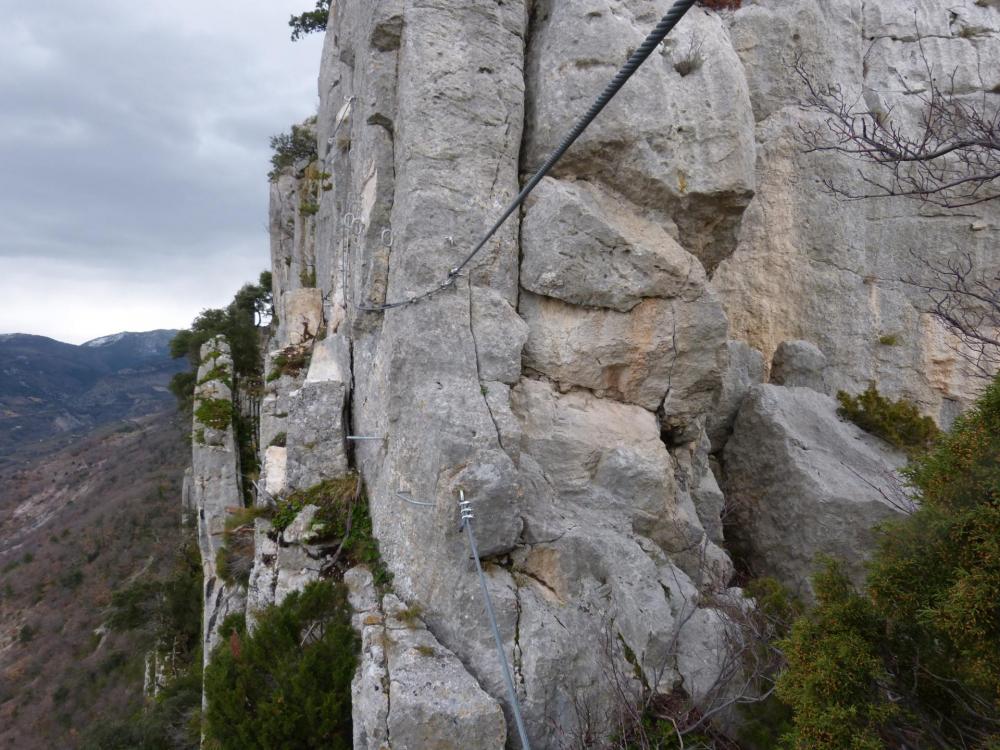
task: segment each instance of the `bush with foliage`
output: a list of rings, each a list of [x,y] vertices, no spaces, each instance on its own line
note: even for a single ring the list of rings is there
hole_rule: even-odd
[[[893,401],[881,395],[873,384],[861,394],[855,397],[843,391],[838,391],[837,398],[840,404],[839,415],[896,447],[911,453],[919,452],[930,447],[941,432],[931,417],[921,415],[915,404],[905,400]]]
[[[215,430],[225,430],[232,423],[233,415],[233,405],[231,399],[203,399],[198,401],[194,413],[195,419],[200,423]]]
[[[352,748],[351,697],[350,685],[357,664],[358,640],[350,622],[350,611],[344,586],[327,581],[311,582],[303,591],[290,594],[280,605],[267,608],[258,616],[253,632],[249,634],[242,616],[228,617],[222,628],[223,639],[205,672],[206,716],[206,748],[217,750],[275,750],[280,748],[346,750]]]
[[[308,34],[326,30],[330,9],[330,0],[317,0],[314,10],[291,16],[289,24],[292,30],[291,35],[291,40],[296,41]]]
[[[382,561],[377,541],[374,536],[367,498],[356,474],[349,474],[342,477],[326,480],[307,489],[296,491],[280,501],[274,509],[272,524],[276,531],[284,531],[306,505],[314,505],[319,509],[313,520],[314,543],[339,541],[343,565],[367,565],[372,572],[375,584],[381,588],[391,583],[391,575]]]
[[[190,403],[196,382],[196,372],[201,363],[201,346],[219,334],[225,336],[229,344],[234,363],[235,375],[247,379],[259,379],[261,358],[259,349],[260,327],[264,320],[274,312],[271,288],[272,279],[269,270],[261,273],[257,284],[245,284],[236,294],[232,302],[225,309],[206,309],[195,318],[190,328],[179,331],[170,342],[171,355],[176,359],[186,357],[191,365],[191,371],[176,375],[171,383],[171,389],[183,406]],[[230,380],[233,373],[225,373]]]
[[[223,545],[217,553],[216,565],[219,576],[228,583],[247,586],[254,559],[254,519],[262,517],[270,517],[273,513],[273,509],[267,507],[255,506],[237,510],[226,518],[223,535]]]
[[[794,730],[784,738],[788,747],[815,750],[847,748],[975,748],[985,750],[1000,747],[1000,589],[1000,377],[930,451],[914,459],[905,474],[919,496],[919,508],[911,515],[882,527],[880,544],[869,569],[865,592],[856,592],[834,564],[817,578],[818,607],[797,622],[784,646],[789,667],[779,680],[779,696],[794,709]]]
[[[302,161],[311,162],[318,158],[316,133],[313,127],[313,121],[308,121],[302,125],[292,125],[290,132],[275,135],[270,138],[270,146],[273,151],[270,161],[272,168],[268,175],[270,181],[275,183],[283,171]]]
[[[311,358],[311,348],[304,346],[289,346],[279,352],[273,360],[273,366],[266,379],[267,382],[272,382],[286,375],[295,377],[304,369],[308,368]]]

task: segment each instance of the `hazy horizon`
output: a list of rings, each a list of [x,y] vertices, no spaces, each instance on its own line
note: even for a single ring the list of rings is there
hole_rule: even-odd
[[[75,344],[118,332],[184,328],[201,309],[224,306],[243,283],[254,280],[269,264],[267,217],[269,137],[316,112],[316,72],[323,38],[317,34],[294,44],[289,40],[288,16],[312,8],[312,0],[262,0],[248,4],[227,0],[207,5],[190,1],[135,4],[117,0],[97,0],[84,6],[63,0],[28,5],[0,0],[5,20],[0,39],[0,160],[5,166],[0,179],[0,332],[36,334]]]

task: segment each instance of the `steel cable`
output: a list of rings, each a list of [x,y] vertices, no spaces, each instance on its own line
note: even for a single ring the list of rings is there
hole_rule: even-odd
[[[520,704],[496,619],[488,589],[486,580],[479,557],[478,549],[472,527],[472,521],[474,517],[470,501],[465,500],[464,491],[460,490],[460,507],[462,523],[466,531],[472,555],[476,567],[486,609],[508,693],[515,722],[523,750],[531,750],[520,708]]]
[[[640,46],[636,49],[584,115],[580,118],[566,137],[550,155],[483,238],[459,264],[450,270],[445,280],[436,287],[408,298],[378,305],[357,305],[359,310],[369,312],[380,312],[416,303],[432,296],[453,285],[459,274],[486,245],[506,221],[523,203],[528,196],[600,113],[694,4],[698,0],[677,0],[667,13]]]

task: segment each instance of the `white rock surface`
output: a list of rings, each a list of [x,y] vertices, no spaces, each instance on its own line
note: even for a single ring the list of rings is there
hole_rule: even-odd
[[[304,291],[310,317],[337,335],[317,344],[309,373],[272,382],[262,408],[261,439],[288,430],[288,488],[306,485],[347,467],[343,432],[374,437],[349,448],[370,494],[374,531],[402,599],[418,604],[439,647],[460,661],[464,677],[510,713],[455,505],[460,488],[473,501],[499,626],[536,747],[556,747],[576,725],[581,704],[599,716],[611,701],[602,639],[621,637],[666,692],[680,686],[707,701],[719,666],[712,656],[726,642],[725,608],[717,606],[733,569],[721,546],[723,498],[709,454],[724,449],[727,492],[755,494],[760,486],[791,505],[794,528],[747,521],[752,544],[788,544],[789,556],[767,564],[787,580],[801,582],[809,556],[829,540],[859,561],[867,553],[863,526],[889,512],[875,501],[844,505],[839,494],[833,504],[798,502],[780,489],[784,481],[804,492],[821,471],[827,488],[853,477],[838,461],[872,447],[837,443],[833,456],[802,449],[820,428],[836,436],[849,429],[832,417],[831,400],[813,391],[777,390],[802,401],[804,425],[774,407],[757,424],[750,417],[773,386],[756,385],[782,341],[810,340],[827,356],[825,387],[855,391],[874,381],[890,396],[908,395],[946,423],[975,390],[949,340],[919,309],[920,297],[899,280],[912,271],[911,247],[940,257],[968,249],[980,262],[1000,241],[996,209],[980,207],[961,217],[921,211],[914,204],[844,204],[823,193],[822,179],[856,180],[854,163],[803,152],[797,138],[801,84],[788,62],[800,51],[808,64],[853,92],[867,85],[890,97],[888,77],[897,71],[919,89],[920,75],[903,28],[918,10],[918,22],[943,31],[929,48],[940,65],[995,60],[995,7],[960,0],[940,27],[939,4],[900,0],[758,0],[726,15],[696,7],[557,167],[525,208],[520,227],[516,215],[443,292],[381,314],[357,306],[403,299],[440,285],[520,187],[519,175],[537,165],[670,4],[669,0],[432,4],[417,0],[333,4],[320,75],[319,168],[333,175],[315,217],[300,217],[293,198],[301,187],[291,174],[271,188],[276,300],[285,306],[314,270],[318,289]],[[389,701],[393,659],[378,636],[392,630],[383,620],[367,625],[365,665],[354,694],[359,747],[382,747],[393,731],[409,743],[434,709],[452,710],[424,691]],[[299,544],[276,549],[271,596],[315,574]],[[396,656],[405,679],[439,674],[415,656]],[[282,308],[279,347],[289,344],[302,321]],[[485,728],[469,747],[504,740]],[[847,519],[822,514],[840,502]]]

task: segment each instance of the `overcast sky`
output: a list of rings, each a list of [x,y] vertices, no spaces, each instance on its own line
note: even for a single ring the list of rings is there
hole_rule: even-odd
[[[74,343],[118,331],[185,327],[202,308],[224,306],[239,286],[268,266],[267,205],[268,137],[315,113],[321,34],[290,43],[287,17],[315,5],[309,0],[0,0],[0,332],[36,333]]]

